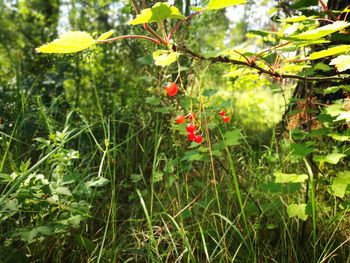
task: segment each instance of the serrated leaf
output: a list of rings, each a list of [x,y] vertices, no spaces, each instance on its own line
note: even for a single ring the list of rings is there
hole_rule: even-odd
[[[215,10],[225,8],[227,7],[236,5],[241,4],[245,4],[246,2],[246,0],[210,0],[209,4],[208,2],[207,10]]]
[[[107,32],[102,34],[97,40],[98,41],[105,40],[109,38],[113,33],[115,31],[111,30]]]
[[[96,178],[92,180],[91,180],[86,183],[87,187],[101,187],[109,183],[109,180],[103,177],[100,177]]]
[[[333,23],[325,26],[320,27],[316,29],[307,31],[292,37],[303,40],[312,40],[321,38],[333,33],[341,30],[349,26],[350,24],[350,23],[342,21],[337,21]]]
[[[308,216],[306,213],[306,204],[290,204],[287,209],[287,213],[290,219],[292,217],[297,217],[305,221],[307,220]]]
[[[335,66],[339,72],[342,72],[347,70],[350,69],[350,55],[341,55],[331,60],[330,65],[335,65]]]
[[[305,174],[287,174],[279,172],[275,172],[274,174],[275,178],[275,183],[301,183],[305,182],[308,178],[309,177]]]
[[[140,14],[136,16],[137,17],[128,23],[134,25],[141,24],[155,22],[161,22],[166,19],[185,19],[185,17],[180,11],[180,10],[173,6],[172,5],[171,7],[169,3],[162,3],[158,2],[151,8],[149,8],[142,10]]]
[[[73,31],[60,35],[60,37],[52,42],[44,45],[37,48],[36,49],[37,52],[46,53],[59,53],[63,54],[72,53],[78,52],[89,48],[93,46],[96,42],[88,33],[79,31]]]
[[[350,50],[350,45],[341,45],[339,46],[331,47],[331,48],[324,50],[312,53],[309,57],[310,60],[313,60],[329,56],[337,55],[338,54],[348,52],[346,51]]]
[[[177,52],[171,52],[167,50],[158,50],[153,53],[153,57],[156,65],[164,67],[176,62],[179,55]]]
[[[336,196],[342,198],[345,196],[346,190],[348,186],[350,183],[350,171],[344,171],[339,173],[338,173],[331,186],[331,188]]]

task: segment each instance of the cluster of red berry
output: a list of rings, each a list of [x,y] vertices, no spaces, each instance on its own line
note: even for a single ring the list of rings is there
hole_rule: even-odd
[[[186,122],[186,117],[187,117],[190,122],[186,127],[188,139],[189,141],[193,141],[199,144],[203,141],[203,137],[200,135],[196,135],[196,132],[197,128],[195,124],[196,117],[195,113],[191,112],[185,117],[185,116],[181,114],[176,117],[176,123],[178,124],[182,124]],[[165,88],[167,95],[171,97],[175,96],[178,92],[178,86],[177,84],[172,82],[172,83],[167,84]]]
[[[176,117],[176,123],[178,124],[182,124],[186,122],[186,117],[191,122],[186,126],[187,136],[189,141],[193,141],[199,144],[203,141],[203,137],[200,135],[196,135],[197,128],[195,124],[196,117],[195,113],[191,112],[186,116],[181,114]]]
[[[230,121],[230,117],[226,115],[225,111],[221,110],[219,113],[219,114],[221,117],[224,123],[228,123]]]
[[[181,114],[176,117],[176,122],[177,124],[181,124],[186,123],[186,116],[189,121],[189,122],[186,127],[187,135],[189,141],[193,141],[199,144],[203,141],[203,139],[202,135],[196,135],[197,129],[196,125],[195,124],[196,117],[195,113],[191,112],[189,114],[185,116]],[[172,82],[166,85],[165,90],[168,96],[172,97],[176,95],[177,94],[179,89],[177,84]],[[219,113],[224,123],[228,123],[230,121],[230,117],[226,115],[226,112],[222,110]]]

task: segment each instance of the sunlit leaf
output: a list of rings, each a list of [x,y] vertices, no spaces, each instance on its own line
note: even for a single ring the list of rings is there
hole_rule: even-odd
[[[275,178],[275,183],[301,183],[305,182],[308,178],[309,177],[305,174],[287,174],[279,172],[275,172],[274,175],[276,179]]]
[[[314,156],[314,160],[321,163],[321,166],[323,163],[336,164],[343,158],[347,156],[345,154],[340,153],[334,152],[325,156],[322,156],[318,155]]]
[[[340,45],[342,46],[337,46],[324,50],[312,53],[309,57],[311,61],[312,60],[317,59],[330,56],[336,55],[341,53],[345,53],[346,51],[350,50],[350,45]]]
[[[350,171],[344,171],[339,173],[338,173],[331,186],[331,188],[336,196],[342,198],[345,196],[346,190],[348,186],[350,183]]]
[[[172,5],[171,7],[169,3],[162,3],[158,2],[151,8],[149,8],[142,10],[140,14],[134,19],[129,22],[129,24],[135,25],[153,22],[161,22],[166,19],[185,19],[185,17],[180,11],[180,10],[173,6]]]
[[[210,0],[207,7],[208,10],[213,10],[225,8],[231,6],[232,6],[240,4],[245,4],[246,2],[246,0]]]
[[[335,65],[335,66],[339,72],[342,72],[346,70],[350,69],[350,55],[342,55],[335,58],[330,62],[330,65]]]
[[[350,141],[350,136],[348,135],[341,134],[335,133],[332,133],[328,134],[328,136],[335,140],[340,141]]]
[[[342,21],[337,21],[333,23],[325,26],[320,27],[316,29],[307,31],[292,37],[297,38],[303,40],[309,40],[318,39],[326,36],[333,33],[341,30],[349,26],[350,24],[350,23]]]
[[[302,16],[293,16],[289,18],[283,19],[282,21],[289,23],[299,22],[307,20],[316,18],[316,16],[305,17],[307,16],[303,15],[300,15]]]
[[[93,46],[96,42],[88,33],[79,31],[73,31],[60,35],[60,37],[52,42],[44,45],[37,48],[36,49],[37,52],[46,53],[71,53],[78,52],[84,50]]]
[[[306,213],[306,204],[292,204],[288,206],[287,211],[289,217],[297,217],[305,221],[307,220],[308,216]]]
[[[102,34],[97,40],[98,41],[105,40],[109,38],[113,33],[115,31],[111,30],[107,32]]]
[[[350,111],[342,111],[338,116],[335,121],[339,121],[343,120],[347,122],[350,122]]]
[[[177,52],[171,52],[167,50],[158,50],[153,53],[153,57],[156,65],[164,67],[176,62],[179,55]]]

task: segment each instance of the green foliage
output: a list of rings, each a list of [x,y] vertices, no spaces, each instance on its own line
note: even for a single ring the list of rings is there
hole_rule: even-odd
[[[210,0],[207,7],[208,10],[213,10],[220,9],[235,5],[241,4],[245,4],[246,2],[246,0]]]
[[[143,9],[141,13],[134,19],[129,22],[129,24],[134,25],[135,25],[154,22],[158,23],[161,22],[166,19],[184,19],[185,17],[176,7],[172,6],[171,7],[168,3],[164,3],[158,2],[151,8]]]

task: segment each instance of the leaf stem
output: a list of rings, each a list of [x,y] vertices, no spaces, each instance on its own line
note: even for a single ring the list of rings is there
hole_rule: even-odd
[[[102,43],[107,43],[121,40],[126,39],[143,39],[148,40],[158,45],[162,43],[157,39],[150,37],[142,35],[123,35],[125,36],[121,36],[104,40],[98,40],[95,42]]]
[[[200,14],[205,11],[206,11],[206,8],[204,8],[188,16],[184,19],[179,21],[171,30],[168,36],[168,42],[172,39],[173,35],[179,28],[183,23],[191,19],[195,16]]]

